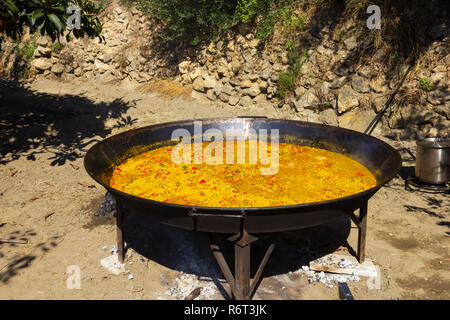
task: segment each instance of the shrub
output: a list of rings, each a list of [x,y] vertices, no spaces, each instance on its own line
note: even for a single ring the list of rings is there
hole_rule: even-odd
[[[424,77],[419,80],[419,84],[422,90],[427,91],[431,91],[433,88],[433,86],[429,78],[425,77]]]
[[[216,33],[223,29],[227,29],[234,21],[234,13],[238,0],[174,0],[170,1],[160,0],[138,0],[137,5],[143,12],[158,19],[165,24],[165,28],[159,35],[164,41],[168,41],[178,39],[186,40],[193,44],[197,44],[208,35],[212,33]]]

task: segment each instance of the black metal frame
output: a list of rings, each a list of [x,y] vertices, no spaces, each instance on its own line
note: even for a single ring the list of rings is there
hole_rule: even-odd
[[[247,216],[245,210],[241,210],[240,214],[233,215],[225,214],[210,214],[198,213],[194,208],[187,214],[194,219],[194,226],[199,218],[226,217],[240,220],[240,232],[227,239],[234,244],[234,259],[235,269],[234,276],[219,246],[215,240],[214,234],[210,233],[210,248],[225,278],[230,287],[231,292],[227,292],[228,296],[238,300],[247,300],[251,299],[256,290],[267,263],[275,247],[274,243],[270,244],[258,268],[253,280],[251,278],[251,244],[259,239],[248,233],[246,228]],[[363,205],[359,208],[359,217],[352,212],[347,212],[348,215],[358,228],[357,258],[361,264],[365,259],[365,253],[367,222],[367,213],[368,203],[366,200]],[[123,208],[120,200],[116,198],[117,236],[118,259],[123,264],[125,257],[125,244]]]

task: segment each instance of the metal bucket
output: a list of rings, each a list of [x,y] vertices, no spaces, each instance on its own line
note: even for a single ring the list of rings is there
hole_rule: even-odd
[[[416,159],[415,174],[420,181],[431,184],[444,184],[450,181],[450,140],[441,138],[427,138],[417,142],[417,154]]]

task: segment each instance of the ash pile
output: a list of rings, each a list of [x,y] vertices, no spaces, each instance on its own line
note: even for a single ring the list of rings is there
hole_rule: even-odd
[[[116,201],[112,194],[108,192],[105,195],[105,196],[101,203],[100,209],[96,212],[95,211],[94,216],[103,216],[108,214],[112,212],[116,209]]]

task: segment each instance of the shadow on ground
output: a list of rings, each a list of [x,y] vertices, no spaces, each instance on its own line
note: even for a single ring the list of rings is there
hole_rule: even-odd
[[[208,234],[203,232],[194,232],[172,227],[138,216],[134,216],[125,227],[125,238],[127,245],[141,255],[173,270],[195,275],[199,278],[211,278],[223,295],[223,291],[218,284],[223,282],[218,279],[224,279],[218,265],[213,256],[209,246],[211,242]],[[349,235],[351,227],[349,218],[344,217],[322,225],[301,230],[270,234],[256,235],[259,239],[251,245],[251,274],[253,278],[270,243],[275,243],[275,249],[263,273],[262,277],[278,275],[296,271],[313,260],[335,251],[342,246],[348,247],[347,239]],[[231,235],[214,235],[216,242],[220,247],[232,272],[234,268],[234,251],[233,244],[226,239]]]
[[[72,161],[82,156],[81,152],[93,142],[97,141],[96,137],[103,138],[110,134],[112,129],[105,126],[105,121],[109,119],[117,119],[118,126],[126,125],[130,120],[122,116],[131,106],[119,99],[109,103],[96,103],[84,97],[72,95],[58,95],[34,92],[18,83],[0,78],[0,164],[5,164],[26,155],[28,160],[35,160],[36,153],[51,153],[51,165],[62,165],[67,161]]]

